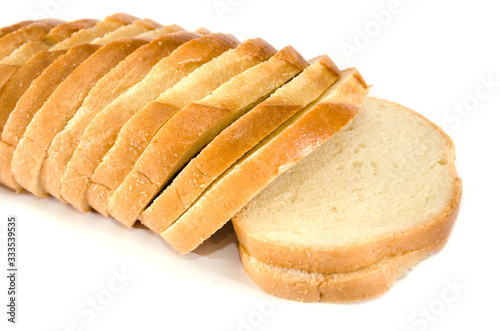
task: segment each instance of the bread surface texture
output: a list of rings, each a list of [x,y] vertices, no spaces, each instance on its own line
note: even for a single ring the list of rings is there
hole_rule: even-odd
[[[253,257],[270,264],[323,273],[349,271],[368,265],[383,257],[406,251],[417,250],[448,237],[457,213],[461,194],[461,182],[456,173],[454,147],[448,136],[422,116],[400,105],[375,98],[367,98],[359,115],[347,126],[314,152],[263,190],[233,218],[233,223],[240,242]]]

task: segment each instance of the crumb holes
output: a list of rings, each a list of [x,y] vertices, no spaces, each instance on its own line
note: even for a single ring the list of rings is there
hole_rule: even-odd
[[[445,158],[441,158],[438,162],[440,165],[444,165],[448,164],[448,162]]]
[[[365,142],[360,142],[358,145],[358,147],[363,148],[365,148],[369,145]]]
[[[352,165],[356,168],[358,168],[362,166],[363,165],[363,161],[359,160],[356,160],[352,162]]]

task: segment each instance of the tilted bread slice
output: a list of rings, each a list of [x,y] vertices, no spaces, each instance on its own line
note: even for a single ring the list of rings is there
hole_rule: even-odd
[[[182,44],[194,38],[199,35],[191,32],[180,32],[164,35],[137,49],[95,84],[81,106],[62,131],[57,134],[49,147],[46,158],[41,169],[41,184],[47,192],[57,198],[62,199],[59,192],[63,175],[84,131],[95,115],[111,102],[145,77],[156,63],[169,54]]]
[[[16,181],[27,190],[38,196],[43,196],[47,195],[40,182],[40,172],[43,162],[47,156],[47,150],[56,134],[60,132],[78,109],[89,92],[98,80],[139,47],[147,43],[147,39],[121,38],[120,40],[104,45],[77,68],[59,85],[47,101],[32,119],[16,149],[12,160],[11,169]]]
[[[72,22],[64,23],[58,25],[52,29],[42,40],[30,41],[17,49],[9,56],[0,61],[0,75],[7,72],[11,76],[4,84],[0,84],[0,134],[10,113],[14,108],[19,99],[29,87],[32,81],[42,73],[44,69],[53,63],[63,52],[46,52],[51,46],[69,37],[78,30],[84,29],[95,25],[96,21],[84,19]],[[12,71],[2,69],[6,66],[19,69]],[[33,61],[29,61],[33,57]],[[29,65],[23,66],[28,63]]]
[[[49,66],[34,80],[26,91],[21,97],[13,110],[10,114],[4,127],[2,133],[2,139],[0,143],[0,182],[5,185],[18,191],[23,190],[13,176],[11,166],[13,154],[16,148],[36,113],[44,104],[49,98],[57,87],[84,61],[91,55],[101,47],[97,45],[83,44],[71,48],[67,53],[63,50],[46,53],[63,54],[58,58]],[[35,57],[29,61],[36,65]],[[28,69],[31,63],[29,63],[23,67]]]
[[[352,120],[359,112],[364,99],[368,91],[368,87],[357,70],[353,68],[342,71],[340,77],[320,98],[297,113],[281,126],[252,149],[213,183],[177,221],[162,233],[163,238],[181,253],[190,252],[220,228],[257,194],[275,179],[310,153]]]
[[[139,20],[139,18],[126,14],[120,13],[106,17],[103,21],[97,23],[93,28],[81,30],[74,34],[68,39],[61,42],[55,45],[51,49],[51,51],[64,50],[69,49],[74,46],[92,42],[93,41],[106,35],[111,32],[131,24],[135,21]]]
[[[461,184],[454,167],[453,143],[441,130],[427,120],[405,107],[383,100],[367,97],[360,115],[341,131],[310,155],[267,187],[232,219],[240,242],[240,254],[244,267],[254,281],[268,293],[287,299],[310,302],[348,302],[368,299],[386,292],[396,279],[429,254],[444,247],[457,214],[461,193]],[[245,246],[249,246],[259,257],[253,256]]]
[[[35,22],[31,20],[26,20],[16,23],[12,24],[12,25],[1,28],[0,29],[0,38],[23,27],[31,24]]]
[[[75,33],[83,29],[90,29],[96,25],[97,21],[93,19],[81,19],[75,21],[62,23],[56,26],[52,29],[49,32],[43,39],[30,41],[24,44],[12,52],[11,54],[0,61],[0,65],[16,65],[23,66],[32,56],[41,51],[48,50],[55,45],[71,37]]]
[[[397,279],[402,277],[414,266],[433,252],[439,250],[446,244],[442,240],[431,245],[416,250],[399,253],[389,257],[385,257],[363,268],[339,273],[318,273],[275,266],[261,261],[250,255],[244,247],[240,245],[240,257],[245,270],[260,288],[268,293],[281,298],[303,302],[323,302],[346,303],[370,299],[387,292]]]
[[[400,105],[375,98],[366,98],[362,111],[349,125],[300,163],[281,176],[258,195],[233,218],[233,223],[241,245],[256,259],[277,266],[321,273],[330,273],[354,270],[369,265],[382,258],[403,252],[416,250],[447,239],[457,214],[461,193],[461,183],[454,166],[455,154],[453,144],[449,137],[433,124],[418,114]]]
[[[19,191],[23,188],[16,182],[11,170],[11,163],[14,151],[18,143],[35,114],[43,105],[60,83],[66,79],[82,62],[99,49],[100,45],[94,45],[86,43],[81,44],[79,43],[97,34],[90,33],[84,35],[79,38],[73,38],[75,34],[70,38],[71,42],[67,43],[64,41],[51,48],[49,52],[40,52],[40,55],[44,54],[49,57],[51,52],[58,54],[63,54],[63,50],[52,51],[63,43],[71,47],[69,51],[56,60],[49,67],[45,69],[42,75],[34,81],[23,95],[10,115],[5,125],[5,129],[2,133],[2,142],[0,142],[0,182],[9,187]],[[112,28],[114,32],[112,38],[106,38],[111,41],[122,38],[124,34],[130,34],[130,31],[121,29],[135,18],[122,14],[107,17],[108,25],[102,25],[98,32],[102,34],[106,31]],[[31,66],[34,70],[38,70],[36,57],[31,59],[25,66]],[[82,30],[76,33],[78,35],[83,31],[88,30]],[[101,25],[104,21],[97,24],[96,26]],[[25,75],[33,74],[29,72]],[[142,31],[135,31],[139,33]]]
[[[315,100],[333,84],[340,74],[339,70],[327,55],[313,60],[311,65],[291,81],[280,88],[268,98],[223,131],[194,158],[186,166],[142,214],[140,218],[142,223],[157,233],[161,233],[173,223],[196,199],[211,183],[249,150],[301,109]]]
[[[150,19],[144,19],[140,20],[135,20],[132,24],[124,26],[116,30],[111,32],[100,38],[98,38],[92,41],[92,44],[103,45],[107,44],[112,41],[117,39],[117,36],[124,37],[133,37],[141,34],[146,32],[162,28],[162,25]]]
[[[181,168],[222,130],[263,100],[278,88],[298,74],[306,67],[307,63],[297,51],[289,46],[281,50],[268,60],[251,68],[236,76],[216,89],[213,93],[206,97],[185,107],[174,115],[155,135],[125,179],[109,198],[108,210],[113,217],[127,226],[131,226],[137,219],[140,214],[154,198]]]
[[[185,29],[181,27],[176,24],[172,24],[170,25],[164,26],[155,30],[148,31],[141,34],[136,37],[140,38],[151,39],[156,39],[164,35],[165,35],[177,32],[185,31]]]
[[[236,48],[228,51],[197,69],[176,84],[135,114],[122,128],[113,146],[96,169],[92,177],[92,181],[88,190],[88,199],[91,207],[108,217],[107,206],[109,192],[114,191],[132,169],[135,163],[158,130],[162,127],[165,122],[186,105],[206,97],[222,84],[238,74],[266,60],[277,51],[261,38],[246,40]]]
[[[143,80],[128,90],[97,114],[86,129],[72,158],[68,164],[61,186],[61,194],[64,199],[80,210],[85,211],[89,210],[86,194],[88,185],[92,175],[106,153],[112,146],[121,128],[135,113],[186,76],[199,67],[228,50],[237,46],[238,42],[233,36],[217,33],[203,36],[192,40],[179,47],[167,57],[158,62]]]
[[[60,20],[52,19],[47,19],[45,20],[37,21],[31,24],[25,26],[0,38],[0,60],[1,60],[8,56],[19,47],[26,43],[30,41],[34,41],[43,39],[54,27],[64,22]]]

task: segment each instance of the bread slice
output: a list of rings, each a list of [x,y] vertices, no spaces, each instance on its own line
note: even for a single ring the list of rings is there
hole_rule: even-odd
[[[74,21],[63,23],[56,26],[52,29],[50,31],[43,39],[30,41],[24,44],[12,52],[11,54],[0,61],[0,71],[2,65],[16,65],[23,66],[32,56],[41,51],[48,50],[55,45],[71,37],[75,33],[83,29],[90,29],[96,25],[97,21],[92,19],[83,19]]]
[[[63,50],[46,53],[64,53],[60,57],[55,60],[52,65],[48,66],[31,84],[24,94],[21,96],[14,109],[9,116],[2,132],[2,139],[0,143],[0,182],[5,185],[18,191],[23,190],[13,176],[11,166],[13,154],[16,148],[36,113],[45,103],[56,89],[79,65],[101,47],[97,45],[83,44],[72,48],[66,54]],[[34,58],[29,61],[37,63]],[[29,63],[23,67],[30,67]]]
[[[109,198],[108,211],[113,217],[127,226],[132,226],[140,214],[160,191],[184,165],[222,130],[271,94],[275,90],[298,74],[307,66],[307,62],[292,47],[288,46],[277,53],[268,60],[241,73],[219,87],[210,95],[185,107],[174,115],[155,135],[125,179]]]
[[[59,20],[53,19],[45,19],[25,26],[0,38],[0,60],[1,60],[8,56],[15,50],[27,42],[32,41],[40,40],[44,38],[54,27],[64,22]]]
[[[164,35],[165,35],[177,32],[185,31],[185,29],[176,24],[172,24],[170,25],[164,26],[155,30],[148,31],[141,34],[137,36],[138,38],[151,39],[156,39]]]
[[[85,131],[64,175],[61,187],[61,194],[64,199],[80,210],[88,212],[89,208],[86,196],[87,186],[92,175],[106,153],[112,146],[121,128],[129,118],[133,116],[135,112],[143,108],[146,104],[155,99],[161,94],[197,68],[228,50],[237,46],[238,42],[233,36],[218,33],[204,36],[192,40],[179,47],[167,57],[161,60],[144,79],[119,97],[98,114],[94,118]]]
[[[359,112],[364,99],[367,93],[368,87],[357,70],[353,68],[342,71],[339,79],[317,100],[303,109],[293,116],[279,128],[263,140],[218,178],[176,222],[162,233],[163,238],[181,253],[190,252],[220,228],[245,205],[264,188],[280,175],[310,153],[352,120]]]
[[[113,146],[96,169],[92,177],[92,182],[89,186],[88,193],[88,199],[90,206],[104,215],[108,216],[107,205],[109,192],[114,191],[132,169],[135,163],[158,130],[177,112],[187,105],[203,98],[211,93],[222,84],[240,73],[266,60],[277,51],[261,38],[248,40],[195,70],[134,115],[122,128]]]
[[[64,52],[46,52],[51,46],[67,38],[80,29],[84,29],[95,25],[96,20],[79,20],[77,21],[60,24],[53,28],[42,40],[30,41],[17,49],[9,56],[0,61],[0,74],[8,72],[10,77],[4,84],[0,85],[0,134],[10,113],[14,108],[19,99],[29,87],[32,81],[42,73],[44,69],[53,63]],[[11,72],[3,70],[4,65],[10,68],[22,68],[22,70],[17,69]],[[24,66],[28,61],[30,65]],[[33,61],[29,61],[33,56]]]
[[[73,117],[62,131],[57,134],[49,147],[46,158],[42,166],[40,179],[43,187],[47,192],[57,198],[62,199],[59,192],[63,175],[85,129],[94,117],[98,113],[111,102],[145,77],[156,63],[169,54],[180,45],[196,37],[196,34],[189,32],[179,32],[177,33],[164,35],[139,48],[131,54],[97,82]]]
[[[49,67],[44,70],[42,75],[33,82],[22,96],[9,116],[2,133],[2,140],[0,143],[0,182],[9,187],[16,190],[22,190],[22,187],[16,182],[11,170],[11,163],[14,151],[28,126],[36,112],[40,109],[57,87],[84,61],[91,55],[101,47],[98,45],[82,44],[78,46],[78,43],[85,40],[93,34],[87,34],[79,38],[72,38],[76,35],[71,36],[72,42],[67,44],[66,40],[56,45],[59,46],[63,43],[72,47],[68,52],[56,60]],[[126,25],[128,16],[123,14],[110,16],[108,28]],[[36,57],[31,59],[25,66],[38,70]],[[130,33],[119,29],[120,33],[114,33],[113,38],[118,39],[122,38],[122,33]],[[52,51],[57,47],[52,47],[50,51],[61,54],[62,50],[58,51]],[[105,30],[106,26],[102,26],[100,30]],[[88,30],[80,30],[77,34]],[[33,75],[28,72],[26,75]],[[134,19],[130,16],[130,20]]]
[[[297,112],[315,100],[331,86],[341,73],[328,55],[312,60],[312,65],[306,69],[291,81],[280,88],[267,99],[235,122],[220,134],[193,159],[186,166],[142,214],[140,218],[142,223],[157,233],[161,233],[180,217],[212,182],[248,151]]]
[[[447,239],[457,214],[461,193],[461,182],[456,173],[454,162],[455,155],[452,141],[436,126],[418,114],[400,105],[375,98],[366,98],[362,112],[346,128],[270,185],[257,196],[233,218],[233,223],[240,242],[250,254],[258,260],[278,266],[320,273],[333,273],[354,270],[371,264],[383,258],[404,252],[417,250]]]
[[[65,79],[56,89],[44,105],[36,114],[27,128],[14,153],[11,166],[12,172],[17,182],[27,190],[38,196],[43,196],[47,195],[40,182],[40,169],[47,155],[47,150],[56,134],[62,130],[81,105],[83,101],[97,81],[106,74],[120,62],[138,48],[148,42],[144,39],[123,38],[103,46],[86,60]]]
[[[359,269],[337,273],[318,273],[280,267],[263,262],[250,255],[246,249],[240,245],[240,257],[245,270],[260,288],[270,294],[281,298],[303,302],[323,302],[346,303],[370,299],[381,295],[389,290],[396,280],[402,277],[415,265],[433,252],[439,250],[445,245],[445,241],[439,241],[430,245],[416,250],[404,252],[382,258],[371,264]]]
[[[12,25],[1,28],[0,29],[0,38],[12,32],[16,31],[21,28],[27,25],[34,23],[34,21],[30,20],[26,20],[16,23],[12,24]]]
[[[74,46],[92,42],[93,41],[106,35],[111,32],[123,27],[131,24],[135,21],[139,20],[139,18],[126,14],[120,13],[106,17],[103,21],[97,23],[93,28],[89,29],[85,29],[81,30],[74,34],[69,38],[55,45],[51,49],[51,51],[64,50],[69,49]],[[109,41],[116,40],[114,39]]]
[[[140,20],[135,20],[132,24],[124,26],[116,30],[111,32],[100,38],[93,40],[92,43],[98,45],[104,45],[109,43],[117,39],[117,36],[124,37],[134,37],[143,33],[161,28],[162,25],[150,19],[144,19]]]

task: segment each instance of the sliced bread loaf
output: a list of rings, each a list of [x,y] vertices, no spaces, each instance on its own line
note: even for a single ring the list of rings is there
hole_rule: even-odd
[[[333,273],[349,271],[370,265],[383,258],[404,252],[418,250],[447,239],[457,214],[461,193],[461,182],[456,173],[454,162],[455,155],[452,141],[436,126],[418,114],[400,105],[375,98],[367,98],[359,115],[345,128],[297,165],[281,176],[258,195],[233,218],[233,223],[241,245],[257,260],[277,266],[320,273]]]
[[[41,168],[41,184],[47,192],[57,198],[62,199],[59,192],[62,178],[66,169],[67,164],[71,158],[85,129],[96,114],[115,99],[144,78],[155,64],[174,50],[180,45],[194,38],[196,34],[188,32],[180,32],[172,34],[164,34],[160,37],[140,47],[126,58],[95,84],[87,97],[63,130],[56,135],[48,150],[46,159]],[[171,28],[161,32],[176,31]]]
[[[168,56],[157,63],[143,80],[116,99],[98,114],[94,118],[86,129],[72,158],[68,164],[61,186],[61,194],[64,199],[80,210],[88,212],[89,208],[86,194],[88,185],[95,169],[112,146],[121,128],[135,113],[183,78],[202,65],[219,56],[226,51],[237,46],[238,42],[233,36],[217,33],[203,36],[192,40],[179,47]]]
[[[315,100],[333,84],[340,74],[339,70],[327,55],[313,60],[311,65],[291,81],[280,88],[267,99],[236,121],[220,134],[193,159],[186,166],[141,215],[140,221],[154,231],[160,233],[170,226],[196,199],[211,183],[249,150],[283,123],[294,114]]]
[[[134,115],[122,128],[113,146],[103,159],[101,164],[97,167],[92,177],[92,181],[88,190],[88,199],[91,206],[102,214],[108,216],[107,205],[109,193],[115,190],[132,169],[135,163],[158,130],[177,112],[187,105],[203,98],[213,92],[216,88],[236,75],[266,60],[277,51],[261,38],[248,40],[195,70]]]
[[[310,153],[352,120],[359,112],[364,99],[368,91],[368,87],[357,70],[353,68],[342,71],[338,80],[318,99],[297,113],[281,126],[252,149],[213,183],[177,221],[162,233],[162,237],[181,253],[190,252],[220,228],[257,194],[275,179]]]
[[[98,45],[104,45],[109,43],[112,41],[117,40],[117,36],[122,37],[134,37],[146,32],[151,31],[162,28],[162,25],[150,19],[143,19],[141,20],[136,20],[131,24],[123,26],[107,34],[100,38],[93,40],[92,43]]]
[[[34,21],[30,20],[27,20],[16,23],[12,24],[12,25],[1,28],[0,29],[0,38],[1,38],[7,34],[8,34],[17,30],[27,25],[34,23]]]
[[[251,68],[236,76],[216,89],[212,94],[200,100],[185,107],[168,120],[153,138],[126,178],[109,198],[108,209],[113,217],[124,224],[130,226],[135,222],[140,214],[154,198],[181,168],[222,130],[263,100],[278,88],[298,74],[306,67],[307,63],[297,51],[288,46],[277,53],[268,60]]]
[[[104,45],[86,60],[63,81],[33,118],[26,130],[14,153],[11,166],[12,172],[17,182],[27,190],[38,196],[43,196],[47,195],[40,182],[40,173],[41,167],[47,155],[47,150],[56,134],[62,130],[74,114],[97,81],[106,74],[120,62],[139,47],[148,42],[144,39],[122,38],[120,40]]]

